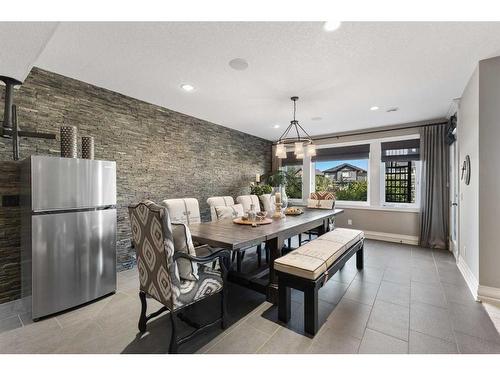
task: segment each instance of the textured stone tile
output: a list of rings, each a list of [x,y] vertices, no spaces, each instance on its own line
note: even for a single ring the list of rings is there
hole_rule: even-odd
[[[406,341],[408,341],[409,321],[409,308],[399,305],[377,300],[374,305],[368,321],[367,328],[369,328]]]
[[[445,309],[430,305],[417,302],[410,304],[410,329],[435,337],[443,339],[453,343],[454,339],[451,322],[449,316],[449,312]]]
[[[324,329],[319,331],[315,337],[307,352],[313,354],[352,354],[357,353],[361,342],[361,340],[353,337],[340,334],[329,328]]]
[[[492,342],[458,332],[457,331],[456,336],[457,342],[460,353],[465,354],[500,354],[500,346],[498,343]]]
[[[375,300],[379,288],[379,284],[377,284],[366,282],[361,282],[357,280],[354,280],[349,287],[344,296],[345,298],[360,302],[365,304],[372,305]]]
[[[285,327],[281,327],[277,332],[273,334],[270,338],[258,351],[258,353],[271,354],[299,354],[306,353],[311,345],[312,339],[302,334],[297,333]]]
[[[246,323],[243,323],[226,336],[219,342],[207,351],[207,353],[214,354],[249,354],[257,352],[269,339],[271,336],[259,330]]]
[[[408,343],[405,341],[384,334],[367,328],[359,349],[359,354],[404,354],[408,353]]]
[[[418,332],[414,331],[410,331],[409,338],[409,354],[453,354],[458,353],[457,346],[455,342],[451,342],[437,338]]]
[[[444,308],[446,308],[447,304],[445,296],[443,291],[440,285],[436,284],[427,284],[413,281],[411,284],[411,298],[412,302],[420,302]]]
[[[375,300],[379,300],[396,304],[407,307],[409,307],[410,301],[410,288],[404,284],[400,284],[386,281],[382,281],[377,295]]]
[[[360,339],[362,338],[370,313],[372,307],[355,301],[349,300],[344,298],[336,307],[332,314],[329,317],[325,325],[333,331],[343,335],[350,336]]]

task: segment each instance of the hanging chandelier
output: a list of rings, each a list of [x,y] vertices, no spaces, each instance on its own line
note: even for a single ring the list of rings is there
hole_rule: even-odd
[[[291,148],[293,147],[295,155],[297,159],[303,159],[304,155],[311,156],[316,156],[316,149],[311,137],[309,135],[302,127],[296,119],[296,103],[299,98],[300,97],[294,96],[290,98],[293,102],[293,119],[290,124],[278,140],[276,147],[276,157],[283,159],[287,157],[287,148]]]

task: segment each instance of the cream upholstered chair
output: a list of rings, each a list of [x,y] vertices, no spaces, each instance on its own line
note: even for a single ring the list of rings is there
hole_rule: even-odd
[[[216,221],[219,220],[217,213],[216,207],[225,206],[235,206],[234,199],[230,196],[215,196],[207,199],[207,204],[209,205],[211,214],[212,221]],[[242,250],[237,250],[232,253],[232,260],[234,261],[236,257],[236,263],[237,271],[241,273],[241,267],[244,256],[247,249],[240,249]],[[257,254],[259,268],[261,266],[262,250],[262,246],[258,244],[257,249]],[[243,212],[248,211],[249,207],[245,211],[245,207],[242,203],[243,208]],[[256,209],[260,209],[257,204]],[[258,203],[258,198],[256,202]]]
[[[183,223],[188,225],[201,222],[201,218],[198,200],[195,198],[182,198],[178,199],[167,199],[162,201],[162,205],[163,205],[167,208],[170,218],[172,222]]]
[[[256,212],[261,212],[260,208],[259,199],[256,195],[244,195],[236,197],[236,201],[237,203],[242,204],[244,211],[245,212],[249,211],[252,204],[253,204]]]
[[[235,204],[234,199],[230,196],[215,196],[207,199],[207,204],[209,205],[211,214],[211,220],[213,221],[217,221],[218,219],[215,207],[218,206],[232,206]]]
[[[149,320],[168,310],[170,314],[172,325],[171,337],[169,349],[169,353],[176,353],[179,346],[195,335],[218,323],[224,328],[226,324],[225,287],[227,258],[230,253],[226,250],[219,250],[206,257],[195,257],[195,250],[192,244],[189,229],[185,224],[172,224],[166,208],[147,200],[128,207],[133,238],[137,255],[137,267],[139,272],[141,311],[138,327],[140,332],[146,332],[148,319]],[[180,313],[184,308],[215,294],[221,294],[221,317],[202,327],[189,321]],[[176,316],[197,328],[194,332],[181,338],[176,337]],[[146,296],[153,298],[163,305],[161,309],[146,316],[147,308]],[[188,263],[187,271],[192,277],[196,267],[196,275],[194,280],[184,279],[181,270],[181,259]],[[217,271],[204,265],[218,259],[221,266],[221,271]]]
[[[263,194],[259,196],[259,198],[262,204],[263,209],[269,213],[271,214],[274,213],[275,209],[275,197],[270,194]]]

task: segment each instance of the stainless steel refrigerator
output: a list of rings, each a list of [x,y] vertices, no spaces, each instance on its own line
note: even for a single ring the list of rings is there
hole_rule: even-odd
[[[22,221],[21,244],[22,294],[24,301],[30,306],[33,320],[88,302],[116,291],[116,163],[112,161],[91,160],[42,156],[32,156],[21,163],[21,185]]]

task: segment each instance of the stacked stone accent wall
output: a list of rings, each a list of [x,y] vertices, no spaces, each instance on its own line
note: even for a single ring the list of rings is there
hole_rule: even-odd
[[[23,130],[33,130],[59,133],[59,127],[64,124],[77,126],[79,134],[79,156],[81,152],[81,136],[90,135],[95,137],[95,159],[116,160],[117,172],[118,269],[129,268],[134,262],[133,251],[130,247],[130,229],[126,207],[131,203],[147,197],[157,202],[169,198],[194,197],[199,200],[202,216],[205,220],[209,220],[209,210],[205,200],[211,196],[249,194],[249,182],[254,180],[256,173],[268,173],[271,169],[271,142],[161,107],[146,103],[120,94],[40,69],[34,68],[20,89],[14,90],[14,102],[18,107],[18,121]],[[18,298],[20,293],[20,268],[19,263],[20,223],[18,207],[0,207],[0,303]],[[18,163],[12,161],[12,140],[0,138],[0,195],[16,195],[19,191],[19,178]],[[22,160],[32,154],[59,155],[59,135],[57,140],[21,139],[20,153]],[[0,85],[0,95],[2,104],[5,89]],[[3,119],[3,104],[0,110],[0,119]]]

